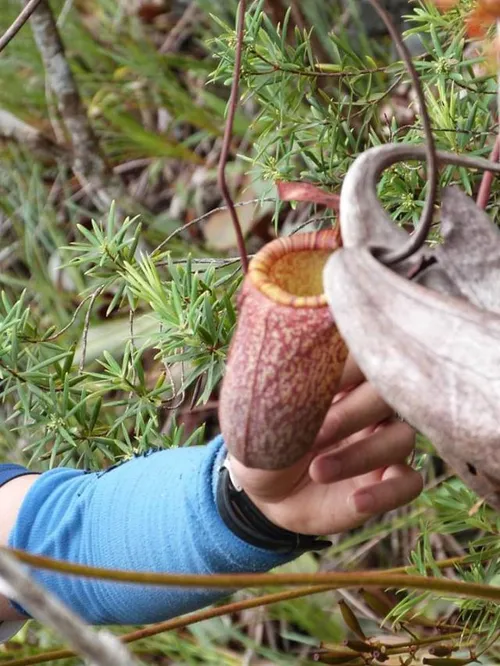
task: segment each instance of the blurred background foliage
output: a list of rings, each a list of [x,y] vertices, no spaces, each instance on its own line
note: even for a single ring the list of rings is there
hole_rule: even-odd
[[[28,24],[0,56],[0,452],[3,460],[28,463],[38,470],[61,464],[96,469],[151,448],[200,444],[216,433],[218,387],[237,317],[236,296],[241,280],[232,227],[216,186],[216,170],[234,61],[236,3],[174,0],[58,0],[51,3],[76,82],[109,169],[127,195],[112,206],[98,205],[87,185],[72,169],[72,145]],[[246,18],[241,93],[227,173],[251,255],[275,236],[332,224],[331,212],[307,204],[285,205],[276,200],[276,180],[305,180],[337,193],[351,161],[367,147],[389,141],[423,142],[419,115],[408,78],[388,39],[366,20],[364,3],[310,1],[303,3],[260,0],[250,6]],[[481,663],[497,663],[500,619],[496,605],[393,591],[327,593],[209,621],[137,643],[138,655],[147,663],[206,664],[375,663],[469,664],[482,651]],[[385,567],[411,564],[416,571],[497,585],[499,520],[434,456],[431,443],[420,438],[417,461],[427,482],[421,499],[334,540],[331,548],[320,556],[308,554],[287,568],[296,571]],[[463,18],[471,4],[465,0],[443,15],[431,4],[412,3],[404,20],[405,35],[423,82],[438,148],[488,156],[497,131],[495,71],[479,44],[466,39]],[[417,221],[426,191],[422,164],[397,164],[380,177],[380,197],[396,221],[410,230]],[[57,636],[33,624],[0,650],[0,660],[27,657],[58,644]],[[457,184],[472,196],[477,193],[480,175],[450,166],[441,172],[442,185]],[[19,12],[18,0],[2,0],[0,33]],[[397,638],[411,645],[395,655],[379,651]],[[498,214],[499,187],[494,182],[488,211]],[[346,638],[355,654],[348,658],[333,651]],[[460,564],[441,571],[435,561],[461,557]],[[340,597],[356,615],[356,622],[337,605]],[[13,138],[12,123],[22,128]],[[428,652],[434,641],[441,650]]]

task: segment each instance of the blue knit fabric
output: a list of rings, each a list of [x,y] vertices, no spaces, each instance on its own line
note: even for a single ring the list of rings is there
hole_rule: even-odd
[[[94,566],[144,571],[190,573],[259,572],[268,570],[291,559],[247,544],[234,535],[221,520],[216,506],[215,495],[218,471],[226,453],[222,438],[218,437],[207,446],[164,450],[137,457],[105,472],[90,473],[64,468],[56,469],[43,473],[29,490],[9,539],[10,546],[41,555]],[[200,608],[228,595],[228,590],[187,589],[112,583],[36,570],[31,570],[33,577],[51,591],[90,624],[144,624],[163,620]]]
[[[0,466],[0,487],[4,485],[8,482],[17,477],[32,474],[34,473],[25,467],[17,464],[11,463],[2,463]]]

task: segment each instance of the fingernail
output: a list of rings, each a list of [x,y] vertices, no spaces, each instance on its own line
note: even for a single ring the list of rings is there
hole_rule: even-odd
[[[374,498],[372,493],[368,491],[358,491],[353,497],[353,499],[357,512],[366,514],[370,514],[374,512]]]

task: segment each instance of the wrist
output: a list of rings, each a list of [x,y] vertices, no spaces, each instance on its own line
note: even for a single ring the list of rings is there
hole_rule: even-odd
[[[253,492],[256,484],[252,481],[252,477],[256,470],[250,470],[250,478],[248,478],[248,470],[239,461],[228,454],[224,462],[224,466],[227,470],[230,480],[236,492],[244,492],[246,496],[259,511],[278,528],[285,527],[275,520],[274,512],[269,508],[276,502],[280,502],[279,498],[275,499],[271,502],[267,499],[262,498],[262,493]],[[261,473],[261,469],[256,472]]]
[[[293,554],[297,556],[307,551],[314,550],[320,550],[331,545],[329,541],[320,540],[315,536],[303,534],[289,530],[280,526],[261,510],[260,506],[264,503],[254,501],[240,484],[231,467],[231,460],[227,458],[220,469],[217,491],[217,507],[222,520],[231,531],[242,540],[257,547],[283,554]]]

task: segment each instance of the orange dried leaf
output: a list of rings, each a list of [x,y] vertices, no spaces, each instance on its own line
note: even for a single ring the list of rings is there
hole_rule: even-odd
[[[469,15],[466,21],[467,33],[471,38],[484,37],[489,27],[500,18],[500,0],[480,0],[474,9]]]
[[[280,182],[276,183],[279,198],[283,201],[302,201],[320,204],[324,205],[338,212],[340,199],[339,195],[323,191],[322,189],[310,183],[300,182]]]
[[[458,0],[435,0],[435,3],[439,10],[443,11],[444,12],[448,11],[453,8],[457,4]]]

